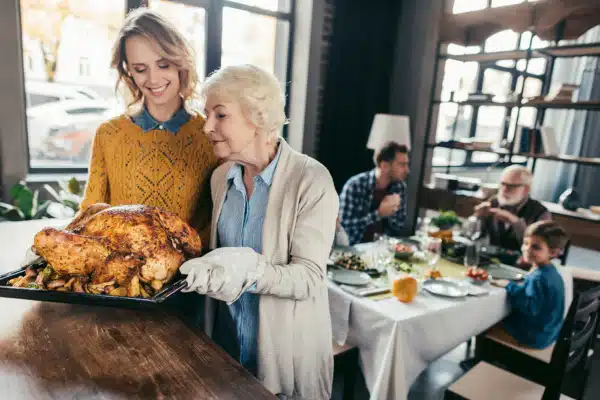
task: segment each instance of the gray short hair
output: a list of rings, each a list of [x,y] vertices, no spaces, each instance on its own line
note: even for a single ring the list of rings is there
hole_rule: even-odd
[[[529,169],[523,166],[519,165],[511,165],[504,169],[502,174],[503,176],[510,173],[518,174],[520,181],[525,185],[531,187],[533,178],[533,175]]]
[[[285,96],[284,91],[274,74],[254,65],[244,64],[245,65],[226,66],[212,73],[202,84],[200,88],[200,97],[204,103],[210,94],[223,95],[239,102],[246,117],[257,127],[258,131],[266,135],[269,141],[275,139],[287,121],[285,114]]]

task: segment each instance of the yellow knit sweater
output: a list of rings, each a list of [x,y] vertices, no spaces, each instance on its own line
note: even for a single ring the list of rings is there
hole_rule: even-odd
[[[202,131],[204,121],[202,117],[193,116],[181,128],[177,134],[157,129],[145,132],[125,114],[102,124],[98,129],[94,141],[89,171],[89,176],[81,209],[98,202],[104,202],[112,205],[141,204],[152,206],[175,213],[188,222],[198,230],[204,245],[208,245],[211,214],[210,177],[217,163],[210,144]]]

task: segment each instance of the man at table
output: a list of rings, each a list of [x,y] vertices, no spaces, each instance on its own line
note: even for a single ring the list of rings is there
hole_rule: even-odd
[[[551,214],[540,202],[533,199],[529,196],[533,177],[531,172],[527,168],[517,165],[511,165],[502,172],[498,194],[489,200],[478,205],[475,209],[475,215],[481,219],[483,233],[489,237],[490,244],[502,247],[506,249],[519,250],[522,244],[525,230],[530,225],[538,221],[551,219]]]
[[[375,233],[386,234],[392,236],[399,235],[406,221],[406,187],[404,182],[409,172],[409,160],[407,147],[394,142],[389,142],[374,153],[375,168],[352,177],[345,183],[340,196],[340,215],[341,225],[348,235],[350,245],[362,242],[369,242],[373,240]]]

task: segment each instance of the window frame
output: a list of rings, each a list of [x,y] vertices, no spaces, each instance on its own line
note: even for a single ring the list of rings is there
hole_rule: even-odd
[[[197,7],[203,7],[206,11],[206,55],[205,70],[207,75],[221,67],[222,45],[223,11],[225,7],[245,11],[257,15],[273,17],[280,21],[287,21],[289,25],[287,41],[287,49],[285,70],[286,76],[285,89],[287,99],[291,98],[291,79],[293,60],[293,49],[296,14],[296,0],[286,0],[289,4],[289,11],[273,11],[228,0],[168,0],[172,2]],[[25,157],[28,174],[34,175],[39,174],[87,174],[89,167],[76,167],[32,167],[29,143],[29,129],[26,112],[27,104],[24,103],[25,139]],[[24,55],[23,40],[23,31],[21,25],[21,0],[17,3],[19,34],[19,56],[22,60]],[[124,0],[125,6],[124,13],[136,8],[148,6],[148,0]],[[25,76],[24,69],[21,73],[23,90],[25,103],[27,96],[25,89]],[[285,103],[285,114],[289,115],[290,100]],[[284,125],[282,134],[285,139],[288,134],[288,126]],[[21,68],[26,67],[21,61]]]

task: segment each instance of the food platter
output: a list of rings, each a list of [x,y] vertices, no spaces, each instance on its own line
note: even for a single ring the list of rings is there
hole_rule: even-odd
[[[185,277],[178,273],[171,281],[150,297],[138,297],[118,296],[107,294],[65,292],[50,290],[43,290],[35,288],[9,286],[9,282],[13,279],[24,275],[29,267],[42,267],[46,265],[44,260],[20,268],[0,276],[0,297],[24,299],[38,301],[43,301],[78,304],[109,306],[140,309],[141,308],[155,308],[159,306],[172,295],[180,291],[187,285]]]

